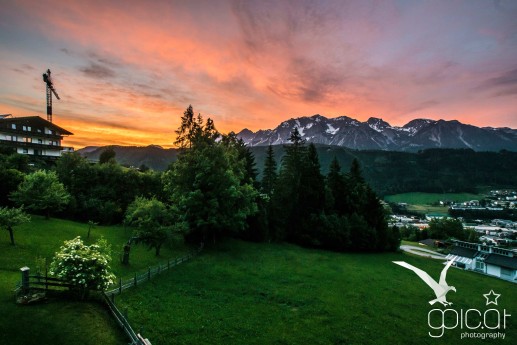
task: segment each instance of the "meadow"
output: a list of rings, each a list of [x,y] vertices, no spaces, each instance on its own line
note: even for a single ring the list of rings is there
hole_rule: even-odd
[[[481,194],[463,193],[431,193],[413,192],[411,193],[407,193],[391,195],[385,196],[385,200],[389,202],[406,203],[414,205],[432,205],[442,201],[448,200],[456,202],[461,202],[473,200],[480,200],[485,196]]]
[[[128,310],[131,323],[146,330],[145,335],[158,344],[460,344],[461,329],[448,330],[442,338],[434,339],[427,334],[431,330],[427,323],[428,312],[433,308],[427,302],[434,298],[432,290],[412,272],[391,262],[395,260],[403,260],[423,269],[437,280],[444,266],[441,262],[399,253],[366,254],[340,253],[306,249],[287,244],[257,244],[228,239],[212,249],[208,249],[193,261],[178,267],[170,274],[161,276],[149,283],[128,291],[118,297],[118,305]],[[474,308],[486,310],[484,294],[492,289],[501,295],[499,308],[505,308],[509,314],[517,314],[517,285],[486,276],[451,268],[447,277],[448,284],[456,286],[457,293],[451,292],[447,296],[456,310]],[[468,344],[513,343],[517,336],[515,322],[510,318],[505,331],[505,341],[469,340]]]
[[[395,260],[404,260],[426,271],[437,279],[443,266],[440,262],[399,253],[366,254],[340,253],[306,249],[291,244],[252,243],[235,240],[226,240],[204,250],[199,257],[116,297],[116,302],[121,310],[127,309],[130,323],[154,344],[421,344],[456,344],[460,342],[460,330],[449,330],[441,339],[433,339],[428,336],[427,314],[431,308],[427,302],[434,298],[431,290],[413,272],[391,263]],[[52,298],[43,303],[25,306],[15,304],[12,291],[20,277],[19,268],[23,266],[35,267],[44,257],[49,261],[63,241],[79,235],[86,237],[88,225],[64,220],[33,217],[32,222],[15,229],[16,246],[10,246],[7,231],[0,232],[0,344],[127,344],[127,340],[102,304],[94,301],[84,302]],[[471,308],[486,309],[483,295],[492,289],[501,295],[498,307],[516,315],[517,307],[516,285],[493,278],[451,268],[447,277],[448,283],[457,287],[457,293],[449,292],[448,298],[457,310]],[[141,246],[133,246],[129,267],[123,267],[118,259],[122,246],[131,234],[131,230],[120,226],[98,227],[92,230],[90,243],[103,236],[113,245],[113,269],[119,277],[129,276],[168,257],[175,257],[187,250],[180,242],[164,247],[161,258],[155,258],[154,253]],[[468,344],[495,343],[514,343],[517,334],[512,316],[507,324],[504,341],[468,340]]]
[[[171,246],[164,246],[160,259],[154,256],[154,251],[150,251],[142,245],[132,247],[130,258],[130,266],[125,266],[120,263],[121,248],[131,235],[132,230],[121,226],[98,226],[91,230],[90,239],[86,239],[88,228],[86,224],[52,218],[48,220],[38,216],[32,216],[31,222],[15,227],[15,247],[10,244],[8,232],[3,229],[0,233],[0,303],[1,307],[0,320],[0,344],[126,344],[127,340],[101,302],[84,302],[52,298],[45,302],[28,306],[15,304],[13,291],[17,282],[21,279],[20,268],[26,266],[31,267],[31,274],[36,272],[38,266],[44,267],[44,262],[50,263],[54,254],[65,241],[80,236],[87,243],[92,243],[103,236],[112,245],[112,267],[117,277],[129,277],[136,271],[141,271],[152,265],[185,252],[185,247],[179,240]]]

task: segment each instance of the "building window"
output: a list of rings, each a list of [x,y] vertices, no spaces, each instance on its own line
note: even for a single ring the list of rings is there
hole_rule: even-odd
[[[24,140],[26,143],[31,143],[32,142],[32,138],[28,137],[25,137]]]
[[[475,266],[476,270],[479,270],[484,271],[485,267],[485,266],[484,262],[480,261],[476,261],[476,265]]]
[[[31,127],[29,126],[24,126],[22,127],[23,131],[31,131]]]
[[[42,144],[43,143],[42,139],[38,139],[38,144]]]
[[[502,276],[506,277],[511,278],[513,274],[513,270],[507,268],[501,267],[501,276]]]
[[[14,129],[16,129],[16,124],[12,123],[14,124],[11,124],[11,128]]]
[[[23,152],[22,150],[23,154],[28,154],[28,149],[27,148],[23,148]]]

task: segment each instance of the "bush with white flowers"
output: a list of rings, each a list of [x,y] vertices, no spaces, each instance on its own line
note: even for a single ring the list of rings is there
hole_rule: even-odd
[[[74,289],[80,293],[82,298],[85,298],[90,290],[104,290],[114,282],[115,276],[111,271],[110,263],[111,261],[111,250],[106,240],[102,239],[91,245],[85,245],[79,236],[74,239],[64,242],[64,244],[56,254],[50,266],[50,273],[55,276],[63,279],[73,286]]]

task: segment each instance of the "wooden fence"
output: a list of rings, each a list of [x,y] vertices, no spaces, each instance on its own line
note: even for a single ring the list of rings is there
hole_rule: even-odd
[[[191,259],[203,250],[204,245],[202,244],[196,249],[189,252],[183,256],[168,260],[153,267],[149,267],[146,271],[139,273],[135,273],[134,277],[125,280],[119,279],[118,286],[108,291],[102,293],[105,301],[117,322],[132,341],[131,345],[151,345],[151,343],[148,339],[144,339],[141,335],[135,332],[128,321],[127,316],[120,312],[115,303],[115,296],[132,287],[135,287],[150,280],[154,277],[164,272],[168,272],[171,268]]]
[[[116,306],[114,302],[114,295],[112,294],[111,300],[105,292],[102,293],[105,302],[117,322],[131,340],[131,345],[151,345],[151,343],[148,339],[144,339],[141,335],[136,333],[133,329],[128,321],[126,316],[124,316]]]
[[[119,295],[125,290],[143,283],[150,280],[161,273],[169,271],[173,267],[178,265],[191,259],[204,249],[202,242],[198,249],[192,250],[183,256],[168,260],[153,267],[149,267],[146,271],[139,274],[135,273],[134,277],[124,280],[120,278],[117,286],[108,291],[102,292],[103,299],[117,322],[131,340],[131,345],[151,345],[150,341],[134,331],[126,317],[115,305],[115,295]],[[14,291],[16,299],[30,291],[43,291],[56,290],[63,291],[73,286],[60,279],[49,277],[47,273],[43,276],[38,274],[36,275],[29,275],[29,268],[25,267],[21,269],[22,273],[22,281],[17,284]]]
[[[149,267],[146,271],[143,271],[139,273],[135,273],[133,277],[123,280],[120,277],[116,286],[111,289],[106,291],[106,293],[110,298],[112,295],[121,294],[125,290],[143,283],[150,280],[154,277],[164,272],[168,271],[175,266],[176,266],[191,259],[199,253],[204,248],[202,243],[197,249],[189,251],[186,255],[172,259],[169,259],[165,262],[163,262],[153,267]]]

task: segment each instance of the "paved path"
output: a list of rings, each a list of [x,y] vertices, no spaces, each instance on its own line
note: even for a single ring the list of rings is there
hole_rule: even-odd
[[[439,259],[443,260],[446,256],[445,255],[425,248],[409,245],[401,245],[400,248],[402,250],[409,253],[434,259]]]

